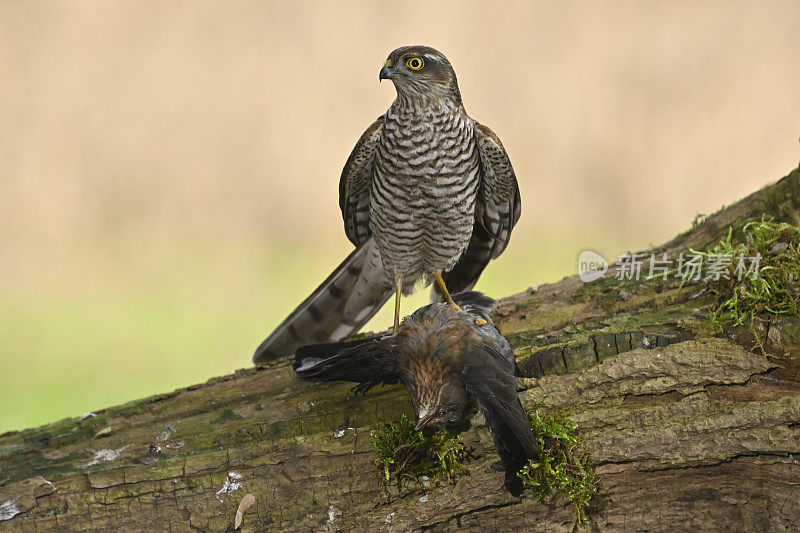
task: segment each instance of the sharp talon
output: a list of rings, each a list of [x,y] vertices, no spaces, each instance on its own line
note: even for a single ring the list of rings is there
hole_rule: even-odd
[[[487,322],[485,319],[481,318],[476,318],[475,320],[475,324],[479,326],[482,326],[487,324]]]

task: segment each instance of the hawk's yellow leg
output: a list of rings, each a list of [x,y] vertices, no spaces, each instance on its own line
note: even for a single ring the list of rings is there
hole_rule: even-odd
[[[455,309],[460,311],[461,309],[453,300],[450,295],[443,279],[440,271],[436,271],[435,276],[436,282],[446,301]]]
[[[400,314],[401,290],[401,284],[396,283],[395,292],[396,297],[395,300],[394,325],[393,328],[393,335],[397,335],[399,330]]]

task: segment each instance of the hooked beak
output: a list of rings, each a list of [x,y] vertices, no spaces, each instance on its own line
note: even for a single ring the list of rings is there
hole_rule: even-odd
[[[391,69],[391,61],[387,61],[380,71],[379,76],[379,81],[382,81],[384,79],[391,79],[395,75],[395,71]]]
[[[429,423],[433,416],[434,415],[429,415],[425,417],[418,420],[416,425],[415,427],[415,431],[420,431],[425,428],[428,423]]]

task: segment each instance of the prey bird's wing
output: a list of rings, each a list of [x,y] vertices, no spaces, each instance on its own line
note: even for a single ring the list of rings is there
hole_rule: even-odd
[[[518,183],[509,158],[500,140],[491,129],[475,122],[475,136],[480,158],[480,188],[476,206],[475,219],[472,236],[465,252],[451,271],[442,275],[450,294],[472,289],[489,262],[500,255],[505,249],[510,239],[510,235],[521,214],[521,204]]]
[[[384,121],[383,114],[364,132],[356,144],[343,168],[339,186],[339,199],[347,237],[356,247],[370,237],[369,222],[369,214],[370,194],[375,168],[375,154]]]
[[[465,355],[462,380],[467,390],[476,401],[483,413],[506,472],[505,485],[511,494],[518,495],[524,490],[517,473],[526,463],[528,459],[536,457],[539,450],[525,411],[521,403],[516,389],[517,381],[513,374],[513,365],[509,364],[509,359],[513,359],[507,342],[488,342],[478,344]],[[494,329],[497,337],[502,338]]]
[[[399,379],[399,371],[396,360],[393,354],[394,338],[377,336],[371,338],[337,343],[310,345],[297,349],[294,367],[295,374],[300,378],[319,381],[348,381],[374,385],[382,383],[396,383]]]

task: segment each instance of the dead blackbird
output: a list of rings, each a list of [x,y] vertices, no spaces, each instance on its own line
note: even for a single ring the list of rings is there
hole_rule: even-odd
[[[523,487],[517,473],[529,459],[538,456],[539,449],[516,390],[515,363],[510,345],[494,326],[489,314],[496,304],[494,300],[475,290],[454,295],[453,299],[461,309],[457,310],[447,303],[434,303],[423,307],[404,319],[396,336],[381,336],[340,343],[312,345],[298,348],[294,370],[299,378],[323,381],[348,381],[361,383],[358,389],[365,391],[378,384],[402,381],[411,396],[418,420],[416,428],[434,430],[457,424],[468,413],[471,398],[476,401],[490,428],[505,471],[505,486],[514,495],[521,494]]]

